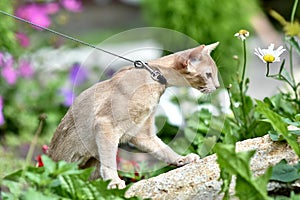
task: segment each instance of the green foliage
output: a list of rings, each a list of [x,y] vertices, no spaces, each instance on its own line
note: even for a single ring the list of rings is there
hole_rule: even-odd
[[[128,170],[122,170],[122,168],[121,166],[121,170],[118,171],[119,177],[127,183],[125,184],[130,184],[141,180],[146,179],[157,176],[160,174],[165,173],[175,168],[175,166],[167,166],[162,168],[161,165],[158,165],[150,166],[148,162],[144,162],[140,163],[137,163],[135,167]],[[118,164],[122,165],[121,163]],[[131,161],[134,162],[136,161]]]
[[[212,153],[212,149],[220,137],[222,133],[221,140],[224,135],[223,126],[224,121],[222,116],[218,117],[217,116],[213,116],[211,112],[207,109],[201,109],[201,110],[194,113],[186,119],[187,121],[186,126],[184,130],[184,134],[186,138],[192,145],[192,149],[194,149],[193,153],[194,152],[201,156],[202,157],[207,156],[207,155]]]
[[[282,136],[289,144],[293,149],[298,156],[299,158],[300,156],[300,147],[298,142],[297,141],[297,135],[293,134],[287,129],[287,125],[288,125],[282,118],[280,115],[270,109],[267,104],[261,101],[257,100],[257,104],[256,111],[260,113],[266,117],[266,119],[265,121],[269,122],[277,133],[278,134]]]
[[[12,133],[22,135],[28,135],[34,132],[37,122],[37,118],[41,113],[45,113],[48,116],[47,119],[45,128],[43,132],[47,134],[53,132],[67,108],[62,106],[63,99],[58,94],[61,87],[64,82],[62,81],[66,74],[65,72],[57,73],[55,79],[48,80],[39,78],[40,74],[36,72],[35,76],[30,79],[22,78],[18,78],[17,83],[13,87],[9,85],[2,79],[1,84],[1,94],[4,98],[4,107],[3,111],[5,116],[6,124],[0,129],[6,134],[10,134]],[[16,113],[18,114],[16,118]]]
[[[206,44],[218,41],[222,44],[218,47],[217,61],[223,80],[226,86],[230,81],[231,77],[238,70],[234,65],[233,67],[231,61],[232,55],[242,55],[242,51],[236,51],[240,44],[238,41],[232,41],[231,39],[235,33],[242,27],[251,31],[250,18],[258,9],[257,2],[256,0],[250,1],[230,0],[232,1],[214,0],[190,0],[186,1],[182,0],[143,0],[143,10],[147,19],[152,25],[172,29],[185,34],[193,38],[201,44]],[[186,44],[181,44],[172,38],[162,38],[162,40],[167,41],[175,46],[183,46]],[[218,59],[220,56],[224,59]]]
[[[261,116],[255,112],[254,106],[255,104],[254,100],[247,94],[248,89],[250,80],[245,77],[246,68],[247,66],[246,39],[242,40],[243,46],[243,66],[241,72],[238,72],[235,78],[234,82],[227,87],[227,91],[230,99],[230,107],[233,114],[233,118],[228,117],[226,120],[231,125],[229,128],[229,133],[238,132],[238,135],[233,136],[229,136],[229,138],[235,137],[230,141],[237,141],[260,136],[265,135],[268,130],[270,129],[270,125],[265,122],[261,120]],[[238,66],[240,65],[239,57],[237,58]]]
[[[116,189],[108,190],[107,187],[108,183],[101,180],[89,181],[88,179],[91,173],[95,169],[89,168],[82,170],[78,169],[78,165],[75,163],[66,163],[64,160],[57,163],[52,161],[49,157],[43,155],[42,158],[44,166],[39,168],[33,167],[28,167],[25,169],[17,171],[4,177],[2,184],[8,188],[10,192],[3,192],[2,195],[3,200],[10,199],[85,199],[125,199],[124,196],[126,189],[120,190]],[[136,199],[135,197],[130,199]]]
[[[297,164],[293,166],[289,165],[286,160],[281,160],[280,162],[273,167],[272,175],[270,179],[271,180],[278,181],[282,182],[289,183],[293,182],[299,179],[300,179],[300,162]]]
[[[19,46],[16,40],[15,35],[15,21],[12,19],[1,14],[0,27],[0,51],[7,51],[13,54],[15,54],[18,52]],[[7,0],[1,0],[0,2],[0,6],[1,10],[9,13],[13,13],[13,2],[15,1]]]
[[[255,151],[244,152],[240,152],[236,153],[235,150],[235,146],[231,145],[217,144],[215,149],[217,156],[217,161],[220,167],[221,171],[221,179],[223,180],[223,184],[222,188],[225,193],[225,199],[228,198],[228,191],[231,180],[232,175],[236,175],[236,184],[235,188],[236,194],[241,200],[271,199],[267,195],[267,190],[266,186],[268,182],[272,172],[272,168],[269,168],[264,175],[258,177],[254,177],[250,169],[250,160],[253,155]]]
[[[296,194],[293,192],[292,191],[290,197],[280,196],[274,198],[274,200],[300,200],[300,195],[298,194]]]

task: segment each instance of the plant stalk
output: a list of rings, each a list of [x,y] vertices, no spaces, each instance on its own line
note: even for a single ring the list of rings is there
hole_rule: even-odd
[[[243,40],[243,59],[244,57],[243,70],[242,72],[241,83],[243,89],[245,75],[246,67],[247,60],[246,51],[246,43],[245,41],[247,40]],[[243,93],[243,90],[242,91]]]
[[[291,15],[291,23],[294,23],[294,19],[298,4],[298,0],[294,0],[294,2]]]
[[[46,118],[46,114],[41,114],[39,117],[39,124],[34,136],[33,140],[32,141],[28,152],[26,158],[24,168],[22,175],[23,178],[25,173],[27,167],[30,163],[34,152],[35,146],[39,137],[40,133],[41,134],[44,124],[45,121],[47,117]]]
[[[271,63],[267,62],[267,70],[266,77],[269,77],[269,64]]]
[[[243,56],[244,58],[242,74],[241,80],[239,85],[240,89],[240,95],[242,106],[243,119],[244,125],[246,129],[246,131],[248,130],[247,121],[246,113],[245,109],[245,105],[244,90],[244,83],[246,67],[247,60],[246,51],[246,43],[244,39],[243,42]]]

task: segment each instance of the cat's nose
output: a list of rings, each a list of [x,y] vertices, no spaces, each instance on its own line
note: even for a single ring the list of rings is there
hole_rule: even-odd
[[[220,88],[220,85],[215,85],[216,90],[217,89]]]

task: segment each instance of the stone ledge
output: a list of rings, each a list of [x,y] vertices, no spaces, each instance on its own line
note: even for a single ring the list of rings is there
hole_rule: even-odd
[[[189,164],[152,178],[140,181],[132,185],[126,193],[126,197],[134,196],[138,196],[142,198],[161,199],[181,199],[222,199],[222,194],[219,194],[222,183],[219,179],[219,174],[220,172],[219,167],[216,161],[216,154],[209,156],[202,159],[198,162]],[[285,159],[291,164],[295,164],[299,161],[297,156],[287,143],[281,142],[273,142],[268,135],[239,142],[236,145],[236,151],[242,151],[257,150],[251,161],[251,168],[255,176],[263,174],[268,167],[277,164],[280,160]],[[230,189],[232,194],[234,194],[234,180]]]

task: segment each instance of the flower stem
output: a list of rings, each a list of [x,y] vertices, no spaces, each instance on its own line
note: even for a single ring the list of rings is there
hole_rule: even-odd
[[[295,96],[295,100],[298,101],[298,95],[297,93],[298,85],[296,85],[296,83],[293,70],[292,57],[292,47],[291,45],[290,54],[290,71],[293,82],[293,86],[292,87],[294,91]],[[294,2],[291,14],[291,20],[290,20],[293,25],[295,18],[295,16],[298,4],[298,0],[294,0]]]
[[[243,42],[243,55],[244,59],[243,68],[241,80],[242,89],[243,88],[245,75],[246,67],[247,58],[246,55],[246,43],[244,39]]]
[[[230,91],[230,89],[231,88],[227,87],[227,92],[229,97],[230,103],[230,108],[233,113],[234,119],[235,117],[236,124],[238,124],[238,126],[241,126],[240,120],[239,120],[237,116],[238,116],[236,112],[235,111],[233,103],[234,105],[234,103],[232,99],[232,95]]]
[[[243,115],[243,122],[247,133],[248,129],[247,119],[245,107],[244,87],[246,66],[247,61],[246,52],[246,43],[244,39],[243,41],[243,62],[244,60],[243,64],[242,75],[241,80],[239,85],[240,89],[241,106]]]
[[[295,22],[294,21],[295,14],[297,9],[298,1],[299,0],[294,0],[294,2],[291,15],[291,23]]]
[[[267,62],[267,70],[266,77],[269,77],[269,64],[271,63]]]
[[[28,152],[26,158],[24,168],[22,175],[22,177],[24,177],[27,166],[29,166],[30,163],[33,155],[35,146],[37,142],[38,138],[42,131],[44,124],[45,121],[47,116],[45,115],[47,114],[41,114],[39,117],[39,124],[34,136],[33,140],[32,141]]]
[[[293,84],[293,88],[296,87],[295,76],[294,78],[293,63],[293,48],[291,44],[289,53],[290,61],[290,70],[291,78],[293,83],[291,84]]]

